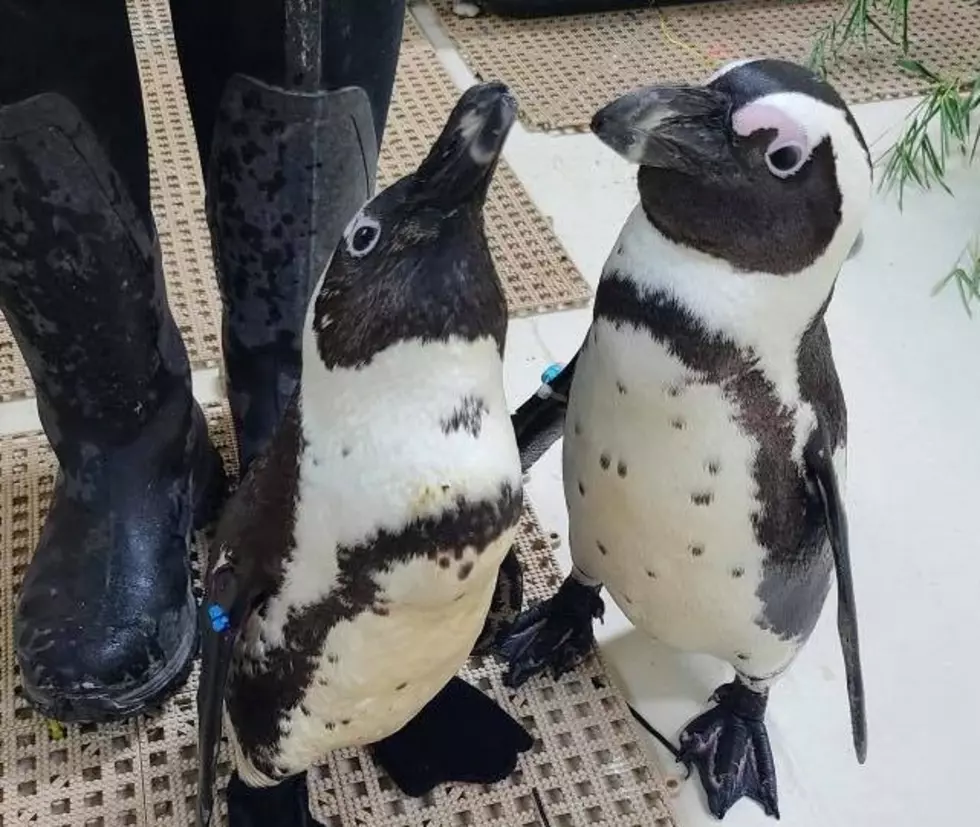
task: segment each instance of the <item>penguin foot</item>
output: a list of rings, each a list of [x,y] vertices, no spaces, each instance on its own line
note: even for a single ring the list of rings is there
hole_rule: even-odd
[[[517,619],[507,637],[500,646],[500,654],[508,662],[508,670],[503,680],[508,687],[516,688],[524,684],[528,679],[549,669],[556,680],[582,662],[592,650],[594,643],[592,620],[603,618],[604,604],[599,594],[600,587],[590,587],[568,577],[553,597],[528,610]]]
[[[227,788],[228,827],[310,827],[321,824],[310,815],[306,773],[293,776],[273,787],[255,788],[247,786],[240,778],[237,773],[233,773]]]
[[[496,586],[491,605],[484,627],[472,651],[470,656],[481,656],[489,654],[508,634],[520,612],[523,600],[523,570],[517,555],[516,547],[512,547],[503,561],[499,570]]]
[[[768,694],[754,691],[737,680],[716,690],[713,699],[717,705],[691,722],[681,734],[679,760],[689,768],[693,765],[697,767],[710,811],[717,818],[721,820],[739,798],[747,797],[760,804],[767,815],[779,819],[775,766],[764,719]]]
[[[460,678],[454,678],[421,712],[399,731],[371,748],[376,763],[383,768],[402,792],[411,797],[422,797],[440,784],[452,782],[463,783],[494,784],[509,777],[516,768],[520,754],[533,747],[533,739],[523,727],[486,695]]]

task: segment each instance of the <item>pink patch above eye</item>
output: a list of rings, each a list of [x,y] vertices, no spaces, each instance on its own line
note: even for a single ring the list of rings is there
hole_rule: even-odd
[[[761,103],[752,103],[738,110],[733,116],[733,126],[736,133],[742,136],[748,136],[759,130],[774,130],[778,133],[767,151],[771,153],[785,146],[796,146],[804,157],[810,152],[807,135],[802,125],[777,107]]]

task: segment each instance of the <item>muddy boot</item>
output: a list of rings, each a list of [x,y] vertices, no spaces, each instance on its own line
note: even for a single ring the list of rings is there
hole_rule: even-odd
[[[173,0],[175,28],[205,172],[208,214],[224,308],[223,339],[227,383],[243,471],[264,450],[299,383],[303,325],[312,291],[349,221],[374,191],[379,145],[388,111],[404,19],[404,0],[228,0],[222,19],[215,19],[215,4]],[[214,49],[215,37],[225,44],[221,52]]]
[[[177,688],[189,671],[196,645],[196,612],[187,553],[193,527],[213,517],[224,487],[224,468],[208,440],[205,421],[192,396],[187,355],[166,303],[159,256],[149,222],[144,145],[133,147],[142,130],[142,115],[131,54],[132,79],[121,85],[115,76],[105,84],[106,106],[90,106],[91,121],[63,91],[81,82],[70,73],[49,76],[53,57],[31,70],[32,55],[15,51],[44,53],[32,27],[45,27],[43,9],[30,8],[11,23],[2,14],[10,5],[0,0],[0,51],[22,70],[28,97],[10,100],[15,73],[4,72],[0,85],[0,304],[35,384],[40,421],[61,466],[50,508],[20,592],[14,622],[14,640],[26,697],[46,716],[65,721],[97,721],[134,715]],[[102,44],[99,56],[81,57],[73,68],[120,69],[96,64],[119,45],[101,34],[89,42],[75,35],[43,42],[61,48],[76,45]],[[100,20],[98,11],[123,14],[106,28],[127,34],[123,4],[98,0],[77,13],[80,31]],[[113,94],[127,89],[136,93],[135,100]],[[68,27],[76,12],[65,5]],[[137,197],[130,196],[130,181],[136,181]]]

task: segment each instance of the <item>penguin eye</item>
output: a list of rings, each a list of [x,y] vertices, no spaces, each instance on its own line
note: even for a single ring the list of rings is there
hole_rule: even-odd
[[[766,162],[771,174],[781,178],[788,178],[797,172],[802,166],[806,158],[803,148],[795,143],[789,143],[769,149],[766,155]]]
[[[353,222],[346,235],[347,247],[349,254],[356,258],[361,258],[369,254],[376,246],[380,237],[380,226],[378,222],[367,216],[362,215]]]

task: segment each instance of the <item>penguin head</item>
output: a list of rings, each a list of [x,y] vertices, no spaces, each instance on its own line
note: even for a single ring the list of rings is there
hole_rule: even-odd
[[[517,103],[506,87],[498,82],[474,86],[462,95],[430,152],[417,169],[375,196],[351,219],[315,293],[306,324],[326,368],[364,366],[377,353],[398,342],[411,339],[446,340],[455,335],[470,340],[488,336],[495,339],[502,353],[507,322],[506,304],[485,237],[483,215],[485,199],[505,141],[516,116]]]
[[[649,221],[669,240],[726,262],[738,271],[787,276],[818,266],[837,272],[858,238],[871,198],[872,168],[866,143],[847,105],[830,85],[799,65],[779,60],[764,59],[736,62],[721,69],[702,86],[653,86],[634,90],[602,108],[592,120],[592,131],[618,154],[639,165],[638,184],[642,205]]]

